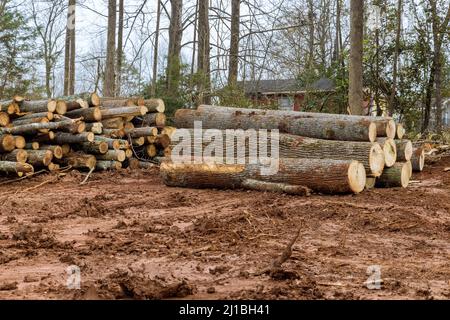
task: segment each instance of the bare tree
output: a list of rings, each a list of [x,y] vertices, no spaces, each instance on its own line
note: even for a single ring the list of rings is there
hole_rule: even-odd
[[[65,54],[64,77],[64,95],[74,95],[75,89],[75,65],[76,49],[75,28],[76,0],[69,0],[68,4],[67,21],[66,33],[65,48]]]
[[[397,17],[397,25],[395,45],[394,55],[393,62],[393,73],[392,88],[390,97],[389,102],[389,115],[392,116],[395,111],[395,103],[396,99],[395,99],[397,92],[397,83],[398,65],[400,46],[401,27],[402,21],[402,0],[398,0]]]
[[[124,53],[123,43],[124,21],[124,0],[119,0],[119,10],[118,33],[117,53],[116,72],[116,82],[117,80],[116,87],[115,86],[116,91],[115,95],[119,97],[121,93],[122,77],[122,67],[124,58],[123,51]]]
[[[159,44],[160,22],[161,18],[161,1],[157,0],[157,9],[156,26],[153,57],[153,72],[152,77],[151,96],[155,96],[156,92],[157,78],[158,58]]]

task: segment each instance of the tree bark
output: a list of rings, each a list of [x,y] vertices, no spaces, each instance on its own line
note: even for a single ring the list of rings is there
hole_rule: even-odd
[[[345,193],[359,193],[363,191],[366,183],[366,177],[364,167],[358,161],[319,160],[315,159],[286,159],[280,159],[279,170],[278,174],[265,176],[261,174],[262,164],[233,165],[211,164],[179,164],[166,161],[162,163],[160,169],[163,180],[166,185],[176,187],[203,188],[212,188],[231,189],[242,188],[245,181],[249,179],[271,183],[280,183],[292,186],[301,186],[306,187],[317,192],[334,194]]]
[[[66,113],[65,116],[72,119],[77,118],[83,118],[84,121],[91,122],[97,122],[102,120],[102,112],[100,108],[98,107],[91,107],[93,108],[81,109],[77,109]]]
[[[396,98],[395,100],[397,89],[397,82],[398,66],[397,68],[398,63],[400,47],[401,28],[402,22],[402,0],[398,0],[397,17],[397,25],[396,34],[395,47],[393,61],[393,74],[392,87],[389,102],[389,116],[393,116],[395,111],[395,104]]]
[[[129,130],[125,130],[125,133],[134,139],[136,138],[152,136],[157,136],[158,134],[158,129],[155,127],[140,127],[142,128],[137,128]]]
[[[55,135],[55,140],[54,138],[55,143],[60,145],[67,144],[71,144],[88,142],[92,142],[95,140],[95,136],[92,132],[87,132],[79,134],[73,134],[60,132],[56,132]]]
[[[109,160],[104,161],[100,160],[101,161],[97,161],[96,168],[96,170],[101,171],[115,170],[119,170],[122,169],[122,163],[117,161],[107,161]]]
[[[1,154],[0,157],[1,161],[6,161],[22,163],[26,163],[28,158],[28,154],[27,151],[23,150],[13,150],[12,152],[4,154]]]
[[[153,68],[151,92],[151,96],[155,96],[156,94],[157,79],[158,67],[158,62],[159,40],[160,27],[161,9],[161,1],[157,0],[157,10],[155,38],[154,44],[153,61]]]
[[[231,0],[231,28],[230,51],[229,64],[228,81],[228,85],[231,87],[237,86],[236,85],[238,77],[239,55],[239,48],[240,26],[240,4],[241,0]]]
[[[425,164],[425,152],[423,148],[415,148],[414,147],[413,152],[411,159],[412,168],[414,172],[422,172],[424,168]]]
[[[350,141],[366,141],[374,142],[376,139],[376,127],[375,123],[363,119],[359,120],[338,120],[331,118],[293,118],[288,116],[278,115],[269,115],[247,114],[232,113],[210,114],[201,110],[196,110],[181,109],[176,112],[174,121],[176,126],[180,128],[194,128],[194,121],[201,121],[204,129],[241,129],[245,130],[250,129],[263,129],[272,130],[277,129],[282,133],[286,133],[320,139]]]
[[[106,96],[115,96],[115,77],[116,37],[116,20],[117,7],[116,0],[108,0],[108,21],[107,40],[106,51],[107,49],[105,72],[104,87],[103,94]]]
[[[80,145],[81,150],[89,154],[100,155],[105,154],[108,152],[109,148],[108,143],[103,141],[95,141],[91,142],[85,142],[81,144]]]
[[[124,162],[126,159],[126,155],[125,151],[121,150],[110,150],[106,153],[101,155],[98,155],[96,156],[98,160],[104,160],[115,161]]]
[[[177,95],[179,87],[180,78],[181,62],[180,60],[182,35],[183,34],[182,29],[182,0],[170,0],[171,6],[171,14],[169,30],[169,44],[167,61],[167,73],[166,71],[167,81],[166,87],[169,95]]]
[[[197,71],[199,78],[197,85],[198,97],[198,103],[200,104],[204,103],[209,104],[211,100],[210,93],[211,82],[210,77],[210,39],[209,16],[209,0],[199,0],[198,13],[198,48]]]
[[[124,57],[123,52],[123,41],[124,19],[124,0],[119,0],[119,10],[118,33],[117,56],[117,80],[115,96],[120,96],[121,92],[122,80],[122,69]]]
[[[0,128],[0,134],[5,134],[5,133],[14,135],[18,135],[29,134],[29,135],[36,134],[40,130],[57,130],[65,128],[72,126],[75,121],[73,120],[66,120],[61,122],[39,123],[35,123],[24,125],[22,125],[10,128]]]
[[[62,159],[63,157],[64,156],[62,147],[58,145],[41,145],[40,148],[40,150],[48,150],[52,151],[54,158],[58,159]]]
[[[9,174],[16,174],[20,177],[24,175],[25,174],[29,174],[34,173],[34,169],[32,165],[23,163],[4,161],[0,161],[0,172],[6,173]]]
[[[57,101],[55,100],[41,100],[39,101],[23,101],[20,105],[20,112],[26,113],[30,112],[33,113],[50,112],[54,113],[56,111],[57,105]]]
[[[411,141],[409,140],[395,140],[397,151],[397,161],[406,162],[411,160],[413,153],[413,146]]]
[[[351,0],[350,3],[351,27],[350,36],[350,50],[349,73],[349,106],[350,114],[355,115],[363,115],[363,42],[364,20],[364,0]]]
[[[215,106],[200,105],[197,110],[207,113],[214,114],[222,112],[227,113],[233,113],[237,114],[241,113],[246,114],[271,115],[279,115],[292,117],[293,119],[304,118],[330,118],[338,120],[348,120],[352,121],[359,120],[365,120],[376,123],[377,129],[377,137],[386,137],[394,139],[396,134],[396,122],[391,118],[367,116],[357,116],[337,114],[310,112],[287,111],[277,110],[257,109],[239,108]]]
[[[35,167],[46,167],[52,162],[53,158],[53,152],[49,150],[27,150],[28,155],[28,159],[27,162]]]
[[[117,117],[129,117],[142,116],[146,115],[148,110],[146,107],[142,106],[138,106],[134,107],[125,107],[119,108],[101,109],[102,120],[103,119],[104,120]]]
[[[407,163],[396,163],[393,167],[385,169],[382,175],[377,179],[376,184],[376,188],[393,188],[400,187],[405,188],[409,185],[410,177],[410,171]]]

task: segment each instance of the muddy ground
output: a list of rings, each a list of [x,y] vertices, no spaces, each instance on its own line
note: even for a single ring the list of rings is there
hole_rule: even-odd
[[[450,172],[444,173],[443,169],[450,166],[449,157],[413,177],[414,183],[407,189],[373,190],[360,195],[299,197],[257,192],[179,189],[164,187],[156,170],[94,174],[87,185],[79,186],[85,173],[73,172],[59,179],[51,175],[39,176],[27,181],[0,185],[0,299],[159,299],[163,298],[210,299],[450,299]],[[292,250],[292,257],[276,272],[267,272],[274,260],[278,258],[300,228],[300,235]],[[366,272],[370,266],[380,266],[381,290],[369,290],[365,284],[370,275]],[[70,277],[66,270],[71,265],[80,269],[81,289],[69,289],[66,282],[78,278],[76,273]]]

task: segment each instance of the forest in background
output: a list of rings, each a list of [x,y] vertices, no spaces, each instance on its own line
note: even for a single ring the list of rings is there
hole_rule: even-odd
[[[301,2],[292,0],[140,0],[109,0],[105,1],[83,0],[0,0],[0,99],[7,99],[16,93],[32,98],[47,98],[97,90],[102,96],[141,95],[147,97],[163,97],[170,109],[193,106],[202,103],[219,102],[226,105],[247,106],[250,102],[238,85],[238,81],[256,81],[264,79],[295,79],[304,87],[324,77],[332,80],[337,87],[333,97],[337,102],[331,112],[346,113],[349,102],[349,69],[352,43],[350,33],[350,18],[359,13],[363,18],[363,84],[365,95],[406,124],[410,131],[416,132],[442,128],[442,110],[447,107],[450,96],[450,0],[371,0],[306,0]],[[313,94],[309,100],[307,95],[305,108],[316,112],[322,104]],[[364,3],[364,8],[354,7],[357,2]]]

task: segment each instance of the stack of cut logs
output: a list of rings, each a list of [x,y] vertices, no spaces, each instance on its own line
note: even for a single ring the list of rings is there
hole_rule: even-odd
[[[174,161],[168,158],[161,164],[161,175],[168,186],[210,188],[243,188],[255,190],[270,190],[302,195],[307,190],[323,193],[359,193],[366,189],[377,187],[407,187],[413,171],[422,171],[424,164],[424,153],[422,149],[413,147],[411,141],[404,139],[405,131],[403,125],[396,123],[392,118],[327,114],[272,110],[233,108],[202,105],[196,110],[181,109],[175,114],[175,127],[192,130],[195,121],[201,121],[203,129],[256,129],[279,130],[279,166],[278,173],[270,175],[261,175],[261,170],[267,163],[226,164],[216,162],[200,163]],[[226,132],[222,131],[221,141],[225,141]],[[225,144],[219,154],[226,155]],[[250,156],[248,147],[246,157]],[[176,137],[172,145],[176,145]]]
[[[100,98],[96,93],[70,97],[48,100],[30,101],[18,96],[9,101],[0,102],[0,172],[22,176],[32,173],[37,169],[46,169],[50,171],[59,171],[62,167],[76,169],[97,170],[119,169],[125,167],[137,168],[148,167],[148,161],[162,153],[171,143],[167,135],[163,134],[166,118],[164,114],[165,108],[164,102],[159,99]]]

